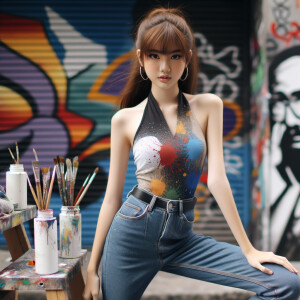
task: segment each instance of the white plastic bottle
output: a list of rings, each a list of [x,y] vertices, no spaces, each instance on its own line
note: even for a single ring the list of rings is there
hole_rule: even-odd
[[[10,201],[14,204],[14,208],[15,210],[19,210],[26,209],[27,205],[27,178],[26,174],[24,170],[23,164],[11,164],[10,166],[10,170],[6,172],[6,194]]]
[[[41,274],[50,274],[58,272],[58,259],[57,236],[57,222],[56,217],[53,217],[53,211],[51,208],[46,210],[38,210],[38,216],[34,220],[34,234],[35,256],[35,267],[36,273]]]

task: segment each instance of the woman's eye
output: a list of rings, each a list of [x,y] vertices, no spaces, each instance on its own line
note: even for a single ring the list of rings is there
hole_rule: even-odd
[[[158,59],[160,57],[156,54],[149,54],[149,57],[154,59]]]
[[[172,58],[173,59],[177,60],[181,58],[183,56],[179,55],[173,55]]]

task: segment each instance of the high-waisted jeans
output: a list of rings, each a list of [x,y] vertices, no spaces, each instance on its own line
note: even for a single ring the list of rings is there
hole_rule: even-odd
[[[102,268],[101,283],[103,300],[139,300],[150,282],[159,271],[164,271],[192,278],[251,291],[257,294],[249,299],[280,299],[297,300],[300,294],[300,277],[278,264],[268,263],[263,264],[274,272],[271,276],[249,265],[239,246],[217,241],[211,237],[195,233],[192,228],[194,220],[194,208],[179,215],[179,200],[164,199],[169,202],[166,210],[155,205],[149,212],[146,208],[148,204],[128,193],[126,200],[115,215],[106,238],[102,258]]]

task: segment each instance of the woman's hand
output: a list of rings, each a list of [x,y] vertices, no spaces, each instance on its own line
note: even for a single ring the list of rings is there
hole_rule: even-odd
[[[245,252],[245,256],[252,267],[254,267],[267,274],[272,275],[273,273],[271,270],[260,264],[265,263],[275,263],[281,265],[292,272],[297,273],[299,272],[293,267],[293,266],[286,258],[282,256],[276,255],[272,252],[266,252],[260,251],[254,248],[251,249],[251,250],[246,253]]]
[[[98,300],[99,296],[100,285],[99,276],[95,273],[97,272],[88,272],[87,274],[87,278],[85,288],[82,296],[84,300],[90,300],[91,298],[94,300]]]

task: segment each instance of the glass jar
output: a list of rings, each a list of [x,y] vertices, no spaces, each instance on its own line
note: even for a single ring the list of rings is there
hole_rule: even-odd
[[[75,258],[81,256],[81,217],[80,210],[79,206],[61,206],[61,212],[59,216],[60,232],[60,249],[59,256],[65,258]]]
[[[35,256],[35,267],[36,273],[41,274],[50,274],[58,272],[58,260],[57,237],[57,222],[56,217],[53,217],[53,209],[48,209],[46,210],[38,210],[38,214],[36,218],[34,218],[34,234]]]
[[[11,164],[10,166],[10,170],[6,172],[6,194],[9,200],[13,203],[14,207],[15,210],[19,210],[26,209],[27,205],[27,178],[26,174],[24,170],[23,164]]]

